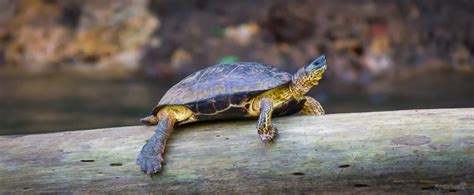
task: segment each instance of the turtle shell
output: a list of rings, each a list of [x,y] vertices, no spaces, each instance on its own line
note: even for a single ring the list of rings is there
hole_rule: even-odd
[[[286,72],[277,69],[271,66],[254,62],[239,62],[231,64],[219,64],[203,69],[188,76],[168,90],[153,110],[152,114],[156,114],[163,106],[170,105],[184,105],[188,107],[196,113],[200,113],[209,114],[226,108],[232,104],[236,105],[253,97],[263,92],[287,83],[291,81],[292,75]]]

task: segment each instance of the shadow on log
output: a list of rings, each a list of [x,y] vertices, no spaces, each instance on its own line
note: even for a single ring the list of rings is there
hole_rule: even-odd
[[[255,121],[239,121],[200,123],[177,128],[168,144],[164,172],[152,179],[140,172],[134,161],[145,140],[153,134],[153,127],[138,126],[32,135],[0,136],[0,193],[11,192],[113,192],[127,193],[172,192],[328,192],[385,192],[389,191],[417,193],[422,192],[474,192],[474,108],[458,109],[417,110],[326,115],[319,117],[307,116],[278,118],[273,121],[279,129],[279,136],[273,144],[264,145],[258,138],[255,128]]]

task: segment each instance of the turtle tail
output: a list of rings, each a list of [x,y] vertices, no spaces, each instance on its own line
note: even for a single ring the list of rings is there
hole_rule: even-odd
[[[159,121],[157,117],[153,115],[152,115],[145,117],[141,119],[140,120],[141,123],[148,126],[152,126],[158,124],[158,120]]]

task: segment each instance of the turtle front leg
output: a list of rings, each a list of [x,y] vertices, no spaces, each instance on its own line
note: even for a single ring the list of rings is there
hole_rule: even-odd
[[[306,115],[324,115],[325,113],[324,109],[323,108],[319,102],[313,98],[309,96],[305,96],[302,98],[306,100],[303,107],[299,113],[299,114]]]
[[[157,125],[156,124],[156,129],[154,134],[146,143],[143,147],[137,159],[137,163],[140,167],[142,172],[151,176],[157,172],[161,171],[163,160],[164,162],[163,154],[165,150],[166,142],[173,130],[174,123],[176,122],[175,116],[171,114],[165,113],[160,113],[159,121]]]
[[[277,129],[271,124],[271,119],[273,111],[273,104],[271,100],[272,99],[264,98],[260,101],[260,112],[258,121],[257,126],[258,132],[260,139],[264,142],[269,142],[273,141],[274,137],[277,133]]]

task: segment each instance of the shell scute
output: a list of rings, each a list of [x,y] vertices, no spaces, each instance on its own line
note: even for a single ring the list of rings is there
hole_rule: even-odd
[[[215,98],[214,106],[217,111],[222,110],[223,110],[229,106],[230,102],[229,100],[229,96],[219,96]]]

